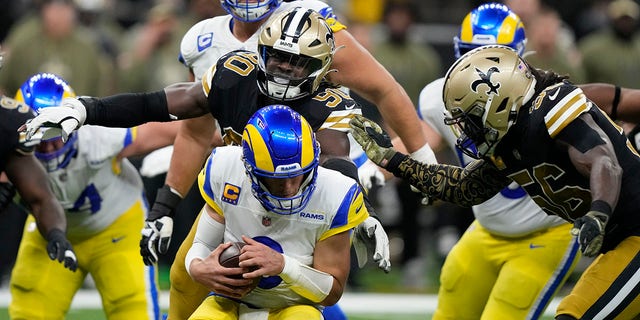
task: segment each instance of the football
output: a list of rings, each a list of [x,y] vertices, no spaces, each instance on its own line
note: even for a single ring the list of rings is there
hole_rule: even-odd
[[[243,242],[233,242],[231,246],[227,248],[220,254],[219,258],[219,262],[221,266],[228,268],[234,268],[239,267],[239,257],[241,253],[242,247],[247,244]]]

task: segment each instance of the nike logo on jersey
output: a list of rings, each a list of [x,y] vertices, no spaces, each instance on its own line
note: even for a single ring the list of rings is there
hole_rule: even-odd
[[[111,239],[112,243],[116,243],[124,239],[127,236],[121,236],[119,237],[115,237]]]
[[[545,246],[541,245],[538,245],[531,243],[530,242],[529,247],[531,249],[542,248]]]
[[[554,101],[557,97],[559,93],[560,89],[561,88],[557,88],[555,92],[551,95],[549,95],[549,100]]]

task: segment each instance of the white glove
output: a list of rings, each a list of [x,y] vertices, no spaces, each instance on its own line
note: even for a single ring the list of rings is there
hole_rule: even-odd
[[[419,162],[426,164],[437,164],[438,162],[436,158],[435,153],[427,142],[424,146],[410,154],[410,157]],[[431,199],[425,196],[421,200],[422,205],[428,205],[431,203]],[[411,186],[411,190],[417,193],[421,193],[421,191],[413,186]]]
[[[82,103],[76,98],[64,98],[59,107],[50,107],[41,109],[36,117],[30,120],[20,128],[20,131],[26,131],[26,139],[29,140],[34,136],[39,129],[45,127],[50,128],[43,133],[42,139],[45,140],[61,136],[64,142],[68,139],[69,134],[83,125],[86,119],[86,109]]]
[[[171,239],[173,228],[173,218],[168,216],[164,216],[156,220],[150,221],[146,221],[142,232],[142,238],[140,242],[140,251],[145,265],[151,265],[158,262],[158,252],[166,253]]]
[[[369,247],[373,248],[373,261],[377,263],[379,268],[386,272],[390,271],[391,267],[389,247],[389,240],[387,235],[379,221],[375,218],[369,217],[355,228],[355,233],[353,241],[353,245],[356,252],[359,267],[361,268],[368,262],[368,249]]]
[[[384,175],[378,166],[370,160],[368,158],[358,169],[358,174],[361,185],[367,190],[369,190],[374,186],[380,187],[385,185],[385,179]]]

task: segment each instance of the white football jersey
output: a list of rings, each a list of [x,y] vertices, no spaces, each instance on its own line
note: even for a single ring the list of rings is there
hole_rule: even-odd
[[[483,203],[472,207],[474,216],[482,226],[494,234],[511,237],[518,237],[565,223],[566,221],[557,216],[547,215],[525,192],[519,185],[514,182],[499,193]],[[457,154],[460,163],[464,166],[474,159],[463,154],[456,146],[457,138],[449,126],[444,123],[444,117],[445,107],[442,97],[445,78],[440,78],[427,85],[420,93],[418,109],[420,117],[439,133],[447,143]]]
[[[225,218],[225,230],[224,241],[242,241],[241,235],[250,237],[309,266],[313,265],[313,254],[316,243],[333,235],[352,229],[368,217],[368,212],[364,205],[362,193],[355,181],[335,171],[319,167],[315,190],[304,210],[299,213],[290,215],[282,215],[267,211],[253,195],[251,182],[246,173],[242,158],[242,148],[238,146],[227,146],[214,149],[199,176],[198,181],[201,193],[207,203]],[[317,305],[294,292],[277,276],[262,278],[258,287],[241,300],[246,303],[263,308],[280,308],[297,304]]]
[[[136,202],[143,197],[143,186],[142,181],[136,169],[127,159],[123,159],[119,164],[116,160],[116,155],[134,139],[135,131],[131,129],[98,127],[89,125],[81,127],[76,133],[78,137],[77,144],[78,153],[66,167],[49,173],[49,181],[55,195],[65,210],[67,219],[67,233],[69,237],[81,237],[93,235],[105,229]]]
[[[219,58],[228,53],[235,50],[245,50],[256,52],[258,40],[261,29],[257,30],[250,38],[243,42],[237,39],[232,32],[232,15],[226,15],[222,16],[218,16],[203,20],[192,26],[183,37],[180,48],[180,59],[186,66],[192,69],[198,82],[209,68],[216,63]],[[286,10],[296,7],[302,7],[312,9],[320,13],[327,18],[333,18],[333,24],[330,25],[334,31],[338,30],[344,27],[344,26],[336,22],[331,7],[327,4],[321,1],[315,0],[298,0],[300,1],[282,2],[279,7],[275,9],[271,16],[273,17]]]

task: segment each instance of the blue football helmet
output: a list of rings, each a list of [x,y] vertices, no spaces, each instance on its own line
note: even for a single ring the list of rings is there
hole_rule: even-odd
[[[248,0],[220,0],[222,8],[236,19],[246,22],[252,22],[262,20],[277,8],[281,4],[282,0],[261,0],[256,2],[252,2]]]
[[[73,90],[63,79],[56,75],[49,73],[40,73],[31,77],[22,84],[15,97],[16,100],[24,103],[37,112],[43,108],[60,105],[62,99],[76,96]],[[77,134],[73,133],[69,137],[65,143],[53,141],[61,139],[60,137],[41,142],[36,148],[35,155],[42,163],[49,173],[67,166],[72,158],[77,154]],[[52,143],[55,145],[54,150],[50,147],[44,146]]]
[[[309,124],[301,115],[284,105],[271,105],[260,109],[250,119],[243,132],[242,144],[243,152],[243,159],[246,171],[251,180],[253,194],[260,202],[264,208],[275,213],[285,215],[295,214],[303,210],[309,201],[316,185],[317,171],[319,164],[320,147],[316,141],[315,134]],[[296,177],[304,174],[304,179],[298,190],[297,194],[292,197],[280,197],[271,193],[264,183],[263,178],[286,179]]]
[[[519,17],[504,4],[492,2],[481,5],[469,13],[464,19],[461,25],[459,34],[454,39],[454,47],[455,57],[458,58],[467,52],[480,46],[498,44],[510,47],[517,51],[520,56],[524,53],[527,40],[523,23]]]

